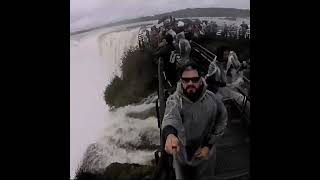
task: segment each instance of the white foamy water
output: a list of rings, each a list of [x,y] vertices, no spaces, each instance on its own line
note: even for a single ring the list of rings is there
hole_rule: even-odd
[[[145,120],[140,120],[127,117],[125,113],[133,111],[141,111],[152,107],[153,104],[132,105],[110,112],[104,100],[104,92],[105,88],[110,82],[114,75],[121,75],[120,69],[121,59],[123,52],[132,46],[137,46],[137,34],[140,28],[135,28],[127,30],[124,25],[115,27],[96,30],[76,35],[70,36],[70,177],[73,178],[77,169],[81,164],[88,147],[94,147],[89,151],[90,157],[85,160],[88,165],[88,169],[98,169],[103,168],[113,162],[126,162],[145,163],[152,158],[152,152],[140,150],[138,151],[125,147],[127,143],[139,144],[142,136],[148,135],[155,142],[158,138],[157,122],[155,118],[151,117]]]
[[[159,130],[157,126],[157,121],[155,117],[150,117],[146,119],[142,120],[128,117],[126,114],[130,112],[137,112],[154,107],[154,103],[150,104],[143,104],[136,106],[131,105],[121,108],[120,108],[113,112],[109,112],[110,119],[108,119],[107,125],[104,129],[103,136],[99,138],[98,142],[94,144],[94,148],[90,148],[87,152],[84,163],[86,164],[86,170],[91,171],[98,171],[103,169],[107,166],[113,162],[126,163],[130,163],[149,164],[153,157],[154,150],[136,150],[136,147],[144,143],[144,138],[147,138],[149,140],[148,144],[159,144]]]
[[[116,67],[114,71],[115,75],[121,76],[121,71],[120,69],[121,61],[119,61],[123,55],[126,50],[135,45],[138,41],[138,36],[139,28],[135,28],[133,29],[124,31],[108,33],[103,34],[99,36],[99,50],[100,55],[102,58],[102,60],[108,62],[108,66]]]

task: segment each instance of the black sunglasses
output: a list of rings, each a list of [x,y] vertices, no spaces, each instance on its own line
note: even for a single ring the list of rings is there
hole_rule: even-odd
[[[188,83],[191,79],[192,83],[196,83],[199,82],[199,81],[201,77],[198,77],[186,78],[181,77],[181,78],[183,82],[184,83]]]

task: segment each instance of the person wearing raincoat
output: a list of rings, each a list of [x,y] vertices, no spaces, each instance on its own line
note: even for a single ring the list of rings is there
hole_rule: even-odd
[[[180,82],[178,82],[176,90],[174,94],[170,95],[166,102],[166,107],[161,128],[163,137],[165,141],[165,152],[170,155],[174,155],[173,165],[176,178],[186,180],[196,180],[212,179],[215,174],[216,152],[216,142],[223,134],[227,124],[227,111],[222,101],[213,93],[207,90],[207,86],[204,79],[200,75],[199,67],[195,64],[191,62],[183,66],[179,74],[180,76]]]

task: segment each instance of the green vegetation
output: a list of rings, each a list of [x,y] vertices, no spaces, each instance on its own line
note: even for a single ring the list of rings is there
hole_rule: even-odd
[[[141,165],[137,164],[131,164],[123,163],[125,164],[116,163],[112,163],[111,165],[106,168],[104,174],[108,179],[113,180],[119,180],[117,179],[126,180],[140,180],[147,176],[151,176],[155,168],[154,166]]]
[[[121,78],[117,76],[113,79],[109,86],[106,87],[105,93],[105,100],[108,105],[115,108],[125,106],[133,103],[137,103],[152,93],[156,91],[157,85],[156,80],[157,70],[157,66],[153,62],[153,57],[151,51],[141,51],[136,48],[132,48],[126,51],[122,59],[122,64],[121,68],[122,72],[122,76]]]
[[[155,166],[145,165],[134,164],[122,163],[124,164],[118,163],[112,163],[103,171],[105,172],[98,173],[86,172],[80,169],[77,172],[77,174],[75,178],[77,180],[141,180],[146,179],[151,177],[155,169]]]

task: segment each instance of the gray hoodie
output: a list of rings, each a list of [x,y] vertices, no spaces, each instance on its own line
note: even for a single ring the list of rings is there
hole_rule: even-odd
[[[207,86],[203,78],[201,79],[204,84],[203,90],[201,94],[199,99],[194,102],[187,98],[183,93],[182,86],[181,82],[178,82],[176,91],[167,99],[165,112],[162,124],[162,130],[168,126],[172,126],[177,132],[178,140],[179,138],[181,150],[177,157],[180,163],[187,164],[192,166],[196,166],[203,160],[198,160],[193,158],[190,160],[188,160],[185,146],[196,146],[195,149],[202,147],[206,144],[210,147],[216,142],[217,138],[222,135],[227,124],[227,112],[225,107],[223,103],[220,99],[216,98],[215,94],[205,89]],[[203,140],[203,134],[207,127],[212,127],[206,136],[205,144],[201,143]],[[208,156],[212,156],[212,147]]]

